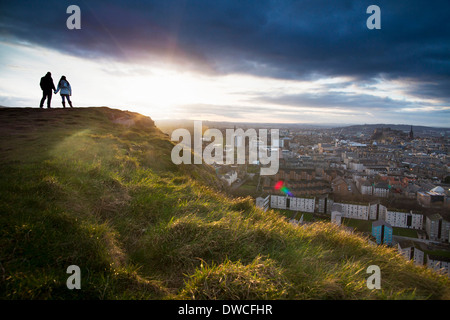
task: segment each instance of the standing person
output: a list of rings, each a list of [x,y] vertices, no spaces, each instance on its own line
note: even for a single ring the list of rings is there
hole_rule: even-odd
[[[62,76],[58,84],[58,87],[56,91],[55,90],[55,94],[59,92],[57,91],[61,91],[60,94],[62,98],[62,103],[64,109],[65,107],[65,100],[67,97],[67,100],[71,108],[73,108],[72,103],[69,97],[71,96],[72,92],[71,87],[65,76]]]
[[[40,82],[40,86],[43,92],[43,94],[42,98],[40,102],[40,108],[43,108],[43,104],[47,98],[47,108],[51,108],[52,91],[56,89],[55,88],[53,80],[50,72],[46,72],[48,73],[43,77],[42,77]]]

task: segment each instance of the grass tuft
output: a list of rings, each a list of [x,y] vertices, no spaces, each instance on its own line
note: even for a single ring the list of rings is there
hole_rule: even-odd
[[[203,261],[200,266],[188,279],[185,286],[178,297],[199,300],[253,300],[276,299],[286,298],[290,287],[290,284],[285,277],[282,268],[278,267],[274,261],[268,258],[264,259],[259,255],[251,263],[244,265],[239,261],[235,262],[225,259],[220,265],[214,264],[209,265]]]

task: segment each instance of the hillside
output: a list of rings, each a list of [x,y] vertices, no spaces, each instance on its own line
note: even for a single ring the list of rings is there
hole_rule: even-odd
[[[154,124],[152,120],[139,114],[102,107],[52,110],[0,108],[0,177],[0,298],[5,299],[411,299],[450,299],[450,280],[425,268],[416,267],[407,262],[392,249],[372,246],[364,239],[328,223],[318,223],[305,227],[294,227],[274,211],[263,212],[255,207],[250,199],[231,199],[220,192],[220,184],[211,168],[202,165],[176,166],[171,162],[170,155],[173,144]],[[378,265],[382,271],[381,290],[368,290],[366,269],[371,265]],[[68,265],[78,265],[81,270],[81,290],[67,290]]]

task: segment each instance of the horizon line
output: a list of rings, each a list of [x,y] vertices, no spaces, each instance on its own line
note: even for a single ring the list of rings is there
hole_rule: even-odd
[[[219,120],[197,119],[185,119],[181,118],[171,119],[162,119],[164,118],[156,119],[149,115],[142,114],[141,112],[133,111],[125,108],[104,106],[78,106],[75,108],[107,108],[119,110],[124,111],[136,112],[149,117],[154,121],[197,121],[219,123],[238,123],[260,125],[281,125],[314,126],[329,127],[332,129],[338,127],[362,126],[367,125],[378,125],[401,126],[424,127],[438,129],[449,129],[450,131],[450,126],[446,127],[442,126],[435,126],[420,124],[410,124],[402,123],[398,124],[392,123],[379,123],[381,122],[373,123],[336,123],[318,122],[312,123],[290,122],[254,122],[242,120],[230,121],[232,120]],[[0,105],[0,108],[23,109],[40,109],[36,107],[12,107],[8,106]],[[54,107],[51,109],[62,109],[64,108],[58,107]]]

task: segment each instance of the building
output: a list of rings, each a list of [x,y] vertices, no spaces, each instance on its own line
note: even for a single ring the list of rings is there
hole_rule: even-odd
[[[331,191],[330,184],[328,181],[322,179],[298,180],[284,180],[282,179],[278,180],[274,180],[270,178],[263,179],[263,184],[262,191],[266,193],[272,193],[274,190],[274,186],[277,181],[283,181],[285,186],[287,187],[292,195],[296,197],[311,196],[325,196]]]
[[[406,228],[411,229],[423,229],[423,215],[410,212],[387,211],[383,219],[394,227]]]
[[[381,220],[379,220],[372,223],[372,236],[376,239],[376,243],[379,244],[392,245],[393,231],[393,229],[391,225],[385,221]]]
[[[417,235],[418,239],[425,240],[427,239],[427,234],[425,230],[417,230],[416,233],[417,231]]]
[[[296,211],[306,212],[313,213],[315,210],[315,198],[300,198],[284,196],[272,195],[270,197],[270,207],[278,209],[286,209]]]
[[[349,169],[352,170],[359,172],[363,172],[364,170],[364,165],[362,163],[350,162],[349,165]]]
[[[441,220],[442,222],[442,217],[438,214],[434,214],[426,217],[426,222],[425,229],[427,233],[429,239],[434,240],[438,240],[440,236],[441,227],[440,224]]]
[[[316,201],[316,212],[321,213],[326,213],[327,209],[327,198],[321,197],[319,197]]]
[[[366,195],[372,195],[373,193],[373,187],[371,183],[367,181],[364,181],[364,182],[360,184],[360,190],[361,194]]]
[[[347,195],[352,193],[350,188],[347,182],[343,178],[339,176],[332,180],[331,185],[331,186],[333,193],[339,194],[342,195]]]
[[[230,171],[221,177],[221,179],[227,182],[228,186],[229,186],[236,181],[238,176],[236,171]]]
[[[420,265],[420,266],[424,265],[425,261],[425,254],[422,248],[420,243],[409,240],[402,240],[397,243],[397,248],[400,254],[402,254],[407,260],[411,260],[413,261],[415,265]]]
[[[329,197],[317,197],[316,204],[316,208],[315,206],[316,212],[326,214],[330,214],[332,206],[334,202],[333,200],[328,198]]]
[[[338,203],[341,205],[342,211],[342,216],[346,218],[356,219],[363,220],[368,220],[369,218],[369,210],[370,206],[369,205],[348,203]]]
[[[271,208],[280,209],[286,209],[286,202],[287,196],[283,196],[271,195],[270,198],[270,206]]]
[[[440,214],[432,214],[434,215],[427,216],[426,219],[425,229],[430,240],[449,242],[450,225],[450,222],[443,219]]]
[[[315,199],[313,198],[299,198],[294,197],[290,198],[287,198],[287,203],[286,205],[287,209],[298,211],[305,212],[313,213],[315,210]]]
[[[389,185],[385,183],[377,183],[377,184],[373,186],[373,195],[379,197],[388,197],[389,193]]]
[[[378,220],[383,219],[381,220],[386,220],[386,218],[387,208],[379,203],[373,203],[369,204],[369,219],[372,220]]]
[[[450,258],[446,257],[439,256],[427,254],[427,266],[432,269],[433,269],[438,272],[443,274],[447,274],[450,279]]]
[[[408,185],[408,186],[403,189],[403,193],[407,198],[416,199],[418,191],[420,191],[420,187],[417,185],[413,183],[409,184]]]
[[[417,199],[420,204],[424,206],[428,207],[436,205],[444,205],[448,197],[447,196],[444,189],[442,187],[438,186],[439,187],[432,188],[431,190],[424,192],[417,192]]]
[[[281,180],[286,181],[307,180],[313,180],[316,178],[316,174],[315,169],[309,168],[293,169],[283,168],[279,168],[279,170],[276,174],[274,178],[277,181]]]
[[[342,214],[343,216],[342,209],[342,205],[337,203],[336,203],[332,205],[331,214],[331,222],[337,224],[337,225],[341,225],[342,221]]]
[[[319,143],[318,145],[318,149],[319,153],[333,153],[335,149],[335,145],[334,144],[324,143]]]
[[[257,197],[256,200],[256,206],[263,209],[265,211],[267,211],[269,207],[270,201],[270,195],[268,195],[268,196],[264,198],[262,197]]]

